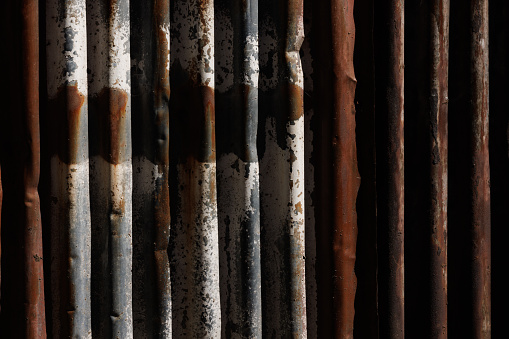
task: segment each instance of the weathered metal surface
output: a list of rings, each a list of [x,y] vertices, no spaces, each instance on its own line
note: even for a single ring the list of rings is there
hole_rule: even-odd
[[[355,297],[354,338],[378,338],[377,244],[377,217],[376,170],[375,151],[376,147],[375,136],[375,68],[374,33],[373,29],[374,21],[374,0],[356,0],[354,8],[355,34],[354,61],[354,67],[357,84],[355,90],[355,104],[357,156],[359,174],[361,178],[356,205],[358,234],[356,250],[355,273],[357,277],[357,287]]]
[[[219,232],[222,326],[221,337],[258,338],[262,336],[261,281],[260,254],[260,228],[259,167],[257,149],[259,56],[258,35],[258,0],[240,2],[216,1],[214,5],[216,21],[215,28],[216,109],[218,212]]]
[[[470,4],[471,44],[471,61],[470,65],[471,77],[471,96],[470,107],[471,113],[470,138],[471,166],[470,170],[471,228],[472,239],[471,248],[471,269],[472,279],[471,284],[473,300],[472,311],[473,338],[491,338],[491,235],[489,151],[488,147],[489,139],[489,113],[488,100],[489,96],[488,19],[488,0],[472,0]]]
[[[91,268],[91,230],[89,186],[88,135],[87,83],[86,8],[85,1],[66,1],[56,0],[46,2],[46,25],[47,83],[49,103],[49,123],[52,127],[51,186],[51,258],[52,338],[77,337],[91,338],[91,303],[90,290]]]
[[[430,334],[432,338],[447,338],[447,239],[448,167],[448,87],[449,11],[450,5],[448,0],[434,0],[431,5],[430,26],[431,77],[430,86],[430,149],[430,198],[430,258],[430,278],[431,282],[430,317]]]
[[[22,22],[21,26],[22,48],[22,64],[23,116],[23,128],[26,144],[23,150],[24,154],[24,247],[25,281],[25,326],[27,338],[46,338],[46,332],[43,265],[42,236],[42,227],[40,213],[40,202],[38,190],[40,171],[40,141],[39,116],[39,5],[37,0],[24,0],[21,5]]]
[[[375,18],[379,50],[378,59],[376,71],[377,87],[377,123],[377,177],[378,215],[379,277],[379,295],[380,337],[402,338],[404,334],[404,145],[404,120],[403,116],[404,98],[404,2],[400,0],[395,0],[390,2],[388,6],[375,3],[375,13],[380,15]]]
[[[357,167],[357,155],[355,135],[355,109],[354,102],[356,81],[353,66],[353,55],[355,40],[355,28],[353,20],[353,0],[331,1],[332,43],[332,69],[335,74],[332,78],[333,104],[332,129],[332,199],[335,201],[332,220],[333,234],[333,252],[334,274],[333,278],[334,288],[333,294],[335,319],[334,324],[335,338],[353,338],[354,310],[354,304],[357,281],[354,270],[356,257],[357,227],[356,202],[360,179]]]
[[[130,83],[130,55],[129,0],[108,1],[98,0],[87,3],[88,56],[89,74],[90,157],[92,236],[92,328],[95,337],[133,338],[132,303],[132,173]]]
[[[134,337],[139,338],[150,338],[156,336],[163,338],[171,338],[171,300],[170,271],[167,251],[170,232],[169,177],[169,108],[170,86],[169,80],[170,46],[170,29],[169,2],[157,0],[148,3],[140,2],[131,3],[131,44],[132,102],[133,122],[132,126],[133,140],[133,252],[133,297]]]
[[[263,334],[265,336],[307,336],[305,276],[305,211],[304,193],[305,189],[304,170],[304,123],[303,90],[304,82],[299,52],[304,36],[302,1],[290,1],[282,3],[263,1],[260,5],[260,53],[260,112],[259,139],[260,173],[261,233]]]
[[[172,201],[172,211],[176,217],[172,218],[171,253],[172,299],[173,307],[172,318],[174,326],[173,333],[174,337],[219,337],[221,332],[221,318],[219,272],[219,251],[216,188],[215,104],[214,97],[214,56],[215,52],[214,31],[214,13],[213,2],[208,0],[174,1],[171,5],[171,81],[172,93],[170,109],[172,124],[171,134],[174,141],[171,151],[174,174]]]

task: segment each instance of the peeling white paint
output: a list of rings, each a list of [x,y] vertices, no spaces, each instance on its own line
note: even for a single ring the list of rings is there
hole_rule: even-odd
[[[86,17],[86,0],[73,0],[67,1],[63,9],[61,1],[55,0],[49,0],[46,5],[46,26],[47,80],[48,94],[50,99],[56,97],[59,88],[63,85],[69,83],[76,85],[79,92],[85,96],[87,95],[87,40]]]

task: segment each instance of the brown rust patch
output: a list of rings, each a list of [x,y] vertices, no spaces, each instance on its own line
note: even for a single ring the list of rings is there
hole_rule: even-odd
[[[294,84],[290,83],[287,88],[288,93],[286,97],[290,100],[289,106],[288,117],[290,121],[295,121],[302,117],[304,113],[304,101],[303,94],[304,92],[302,88]]]
[[[85,96],[79,92],[76,84],[60,87],[55,98],[51,99],[48,104],[50,116],[50,124],[52,127],[52,150],[53,154],[57,154],[61,161],[67,164],[75,164],[83,160],[80,156],[80,142],[82,138],[81,134],[88,131],[82,131],[81,123],[83,106],[85,102]]]
[[[125,91],[115,88],[111,88],[105,87],[99,94],[97,99],[99,109],[98,113],[99,131],[100,153],[106,161],[112,164],[119,164],[127,160],[127,137],[126,133],[131,126],[126,126],[127,114],[127,104],[129,99],[128,95]]]

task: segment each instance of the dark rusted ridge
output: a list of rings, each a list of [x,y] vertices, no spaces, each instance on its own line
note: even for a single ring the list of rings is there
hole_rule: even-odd
[[[357,81],[355,92],[357,157],[359,174],[361,178],[356,205],[358,233],[356,251],[355,273],[357,277],[357,287],[355,299],[354,338],[378,338],[378,301],[377,260],[376,184],[375,133],[375,60],[373,35],[374,15],[374,0],[356,0],[354,8],[354,18],[356,29],[354,55],[354,68]]]
[[[39,15],[37,0],[23,0],[22,5],[22,67],[23,71],[22,80],[24,96],[23,101],[24,129],[26,145],[25,147],[24,184],[25,228],[24,255],[26,284],[25,289],[25,304],[26,338],[46,338],[46,332],[44,297],[44,288],[42,238],[42,230],[38,187],[40,171],[40,142],[39,119]]]
[[[380,336],[390,338],[404,338],[404,148],[404,120],[403,116],[404,108],[404,0],[392,0],[387,4],[375,3],[375,11],[376,33],[377,37],[375,54],[377,58],[376,80],[377,96],[376,108],[377,142],[377,177],[383,180],[377,180],[378,206],[379,291]]]
[[[430,334],[432,338],[447,338],[447,218],[448,188],[447,184],[448,168],[448,61],[449,35],[449,0],[433,0],[430,18],[431,50],[430,113],[430,167],[431,171],[430,194],[430,250],[429,254],[430,260],[430,313]]]
[[[333,105],[332,130],[332,173],[333,177],[332,198],[335,203],[333,209],[332,225],[333,229],[333,253],[334,273],[333,277],[334,289],[334,328],[335,338],[353,338],[354,310],[354,304],[357,281],[354,270],[356,254],[357,228],[356,202],[360,181],[357,165],[357,155],[355,133],[355,109],[354,102],[356,82],[353,66],[353,58],[355,39],[355,27],[353,19],[354,0],[332,0],[331,4],[332,38],[333,57],[332,62],[334,76],[332,77]]]
[[[489,135],[489,112],[488,101],[489,95],[488,50],[488,0],[472,0],[470,16],[471,24],[471,112],[470,140],[471,162],[471,216],[472,248],[471,257],[473,309],[472,320],[474,338],[491,338],[491,234],[489,151],[488,147]]]
[[[170,18],[169,0],[154,0],[153,15],[153,29],[155,37],[154,52],[153,106],[155,121],[153,140],[155,147],[154,162],[157,166],[160,177],[155,181],[154,204],[154,225],[155,229],[154,250],[154,255],[156,270],[157,298],[158,299],[157,332],[160,339],[171,335],[171,297],[170,275],[169,267],[168,250],[170,231],[169,178],[169,110],[170,87],[169,74],[169,56],[170,40],[162,26],[166,26],[169,30]]]

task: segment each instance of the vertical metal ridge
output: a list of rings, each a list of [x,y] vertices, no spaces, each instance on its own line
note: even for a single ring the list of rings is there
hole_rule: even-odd
[[[317,323],[317,288],[316,265],[316,224],[315,219],[316,195],[315,191],[316,183],[315,177],[316,149],[316,141],[317,137],[316,130],[316,117],[313,104],[314,96],[314,82],[313,63],[316,57],[315,51],[312,46],[313,25],[312,10],[312,3],[308,2],[304,2],[303,16],[304,24],[304,40],[300,50],[304,82],[304,162],[305,195],[304,193],[305,211],[305,267],[307,335],[311,338],[316,338],[318,334]]]
[[[470,103],[471,115],[470,135],[471,165],[470,173],[471,205],[471,232],[472,236],[471,251],[471,261],[472,279],[471,284],[473,296],[473,338],[491,338],[491,236],[489,151],[488,147],[489,139],[489,54],[488,17],[488,0],[472,0],[470,4],[471,42],[471,99]]]
[[[299,52],[304,38],[303,15],[303,1],[272,2],[263,0],[260,4],[260,16],[262,20],[260,24],[260,112],[264,112],[260,117],[258,148],[260,161],[261,248],[262,264],[262,302],[263,336],[307,336],[305,281],[305,219],[304,138],[303,91],[304,81]]]
[[[1,268],[2,250],[1,240],[2,238],[1,233],[2,235],[2,226],[1,228],[2,222],[2,212],[3,192],[2,179],[1,162],[2,164],[1,156],[2,152],[0,148],[0,312],[1,314],[2,305],[1,300],[2,272]]]
[[[38,0],[25,0],[21,2],[22,20],[21,32],[22,42],[22,64],[23,116],[23,123],[26,145],[23,150],[25,154],[24,161],[24,253],[25,275],[25,329],[27,338],[46,338],[43,262],[42,239],[42,229],[38,188],[40,172],[40,141],[39,118],[39,6]]]
[[[258,23],[258,0],[240,2],[216,1],[214,5],[216,20],[215,30],[216,102],[217,154],[218,215],[219,231],[222,326],[222,337],[260,338],[262,334],[260,238],[259,164],[257,150],[259,52]]]
[[[378,210],[379,284],[380,335],[384,337],[399,338],[404,338],[404,155],[404,0],[392,0],[387,7],[376,6],[375,13],[380,13],[376,28],[378,37],[382,37],[377,47],[380,51],[376,69],[377,89],[377,144],[377,177],[384,180],[377,180]]]
[[[307,338],[306,299],[305,270],[305,202],[304,193],[305,189],[304,156],[304,101],[303,94],[304,80],[300,55],[300,50],[304,37],[303,6],[303,0],[289,0],[287,6],[287,16],[285,44],[285,71],[287,78],[285,82],[287,106],[286,141],[290,157],[289,204],[287,220],[289,228],[290,244],[290,284],[291,294],[290,305],[291,309],[292,337]]]
[[[175,142],[171,150],[175,171],[174,202],[172,209],[172,245],[171,261],[173,320],[174,325],[173,336],[178,337],[219,337],[221,332],[221,313],[220,300],[218,231],[216,185],[216,147],[215,143],[214,56],[215,52],[214,37],[214,9],[212,0],[202,0],[184,1],[172,1],[171,14],[171,78],[172,96],[170,102],[170,110],[173,128],[171,133]]]
[[[49,103],[49,124],[53,127],[51,147],[51,174],[52,178],[51,193],[51,266],[52,278],[51,285],[53,336],[57,338],[81,336],[91,338],[91,300],[90,296],[91,262],[91,232],[89,184],[87,83],[86,6],[85,1],[76,0],[70,1],[53,0],[46,3],[46,23],[47,83]]]
[[[448,52],[449,46],[449,0],[434,0],[431,5],[430,26],[431,41],[430,104],[430,166],[431,170],[430,195],[431,199],[430,214],[430,264],[431,294],[430,335],[434,338],[447,338],[447,227],[448,179],[448,68],[449,56]]]
[[[354,0],[331,1],[332,25],[332,64],[333,68],[332,85],[333,96],[332,137],[332,168],[333,178],[332,199],[337,202],[334,207],[333,214],[333,250],[334,274],[333,278],[334,288],[335,338],[353,338],[354,310],[354,304],[357,281],[354,270],[356,255],[357,227],[356,202],[360,181],[357,165],[357,155],[355,135],[355,107],[354,103],[356,80],[353,65],[353,56],[355,40],[355,28],[353,20],[353,14]]]
[[[93,330],[98,336],[112,336],[116,338],[131,338],[133,334],[132,309],[132,171],[130,85],[129,0],[117,0],[113,1],[97,0],[88,3],[87,12],[89,50],[89,64],[91,70],[89,80],[90,129],[91,141],[91,187],[92,237],[94,241],[92,250],[93,270],[92,288]]]
[[[155,238],[154,256],[156,268],[158,311],[158,338],[172,338],[171,314],[171,289],[169,260],[167,251],[169,243],[170,227],[169,182],[169,113],[170,81],[169,77],[170,67],[170,5],[168,0],[155,0],[153,10],[155,42],[154,89],[155,139],[155,162],[157,166],[158,176],[155,181],[154,204]]]

